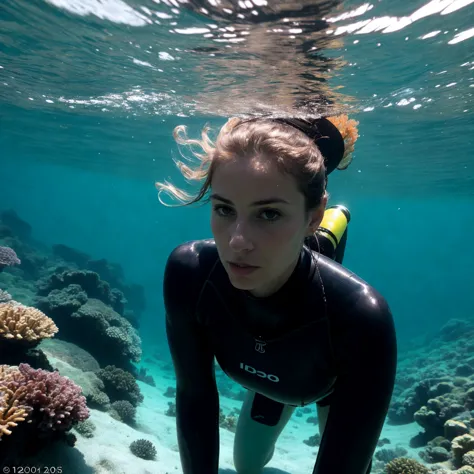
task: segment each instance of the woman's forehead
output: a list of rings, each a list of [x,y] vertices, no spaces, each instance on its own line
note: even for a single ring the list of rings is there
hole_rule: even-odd
[[[273,198],[278,198],[290,202],[298,201],[297,195],[300,194],[295,180],[291,175],[281,172],[276,165],[270,161],[257,156],[254,160],[236,160],[220,164],[216,169],[212,180],[211,187],[213,192],[230,200],[238,199],[251,202]]]

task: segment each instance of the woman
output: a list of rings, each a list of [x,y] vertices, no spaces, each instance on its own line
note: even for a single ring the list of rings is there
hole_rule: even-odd
[[[276,441],[296,407],[316,402],[321,440],[313,474],[365,474],[370,472],[371,462],[390,402],[395,378],[397,350],[393,319],[386,301],[375,289],[333,260],[317,252],[317,234],[327,203],[327,175],[337,167],[346,167],[357,134],[353,121],[343,130],[344,118],[329,118],[308,121],[297,119],[230,119],[222,128],[214,145],[204,129],[202,142],[179,137],[184,127],[175,129],[175,137],[180,144],[200,145],[205,153],[198,156],[202,165],[194,170],[181,162],[177,163],[186,178],[205,181],[195,198],[169,183],[157,183],[157,188],[188,204],[202,200],[209,191],[212,204],[211,226],[214,239],[188,242],[177,247],[168,258],[164,280],[167,336],[177,379],[176,406],[179,447],[184,474],[216,474],[218,470],[219,446],[219,401],[214,372],[214,358],[228,376],[248,390],[237,424],[234,447],[234,463],[238,474],[259,474],[272,457]]]

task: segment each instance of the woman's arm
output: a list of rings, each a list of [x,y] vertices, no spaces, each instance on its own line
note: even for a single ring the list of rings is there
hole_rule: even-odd
[[[164,280],[164,297],[166,312],[166,327],[167,337],[176,375],[176,413],[179,450],[184,474],[217,474],[219,455],[219,403],[214,370],[214,355],[203,327],[197,322],[194,310],[199,292],[199,268],[195,267],[196,254],[184,246],[180,246],[170,256],[167,263]]]
[[[316,463],[313,474],[369,474],[371,460],[379,438],[389,406],[395,381],[397,353],[396,335],[392,315],[386,301],[374,290],[368,287],[367,291],[362,293],[353,310],[338,316],[333,327],[336,357],[338,361],[339,372],[330,405],[328,418],[322,438]]]

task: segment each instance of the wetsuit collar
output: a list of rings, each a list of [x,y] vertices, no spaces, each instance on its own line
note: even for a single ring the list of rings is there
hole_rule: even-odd
[[[289,278],[278,291],[266,297],[255,297],[249,291],[240,290],[242,297],[242,319],[250,332],[265,340],[281,337],[285,334],[308,321],[308,318],[314,319],[314,314],[307,315],[308,300],[313,301],[315,297],[314,290],[312,286],[313,276],[311,252],[307,247],[303,247],[300,253],[297,265]],[[319,308],[312,304],[317,313]]]

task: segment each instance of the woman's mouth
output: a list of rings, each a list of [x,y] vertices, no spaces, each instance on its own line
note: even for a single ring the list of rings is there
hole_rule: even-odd
[[[240,276],[245,276],[250,274],[257,270],[259,267],[244,264],[229,262],[228,261],[230,269],[231,270],[233,274]]]

